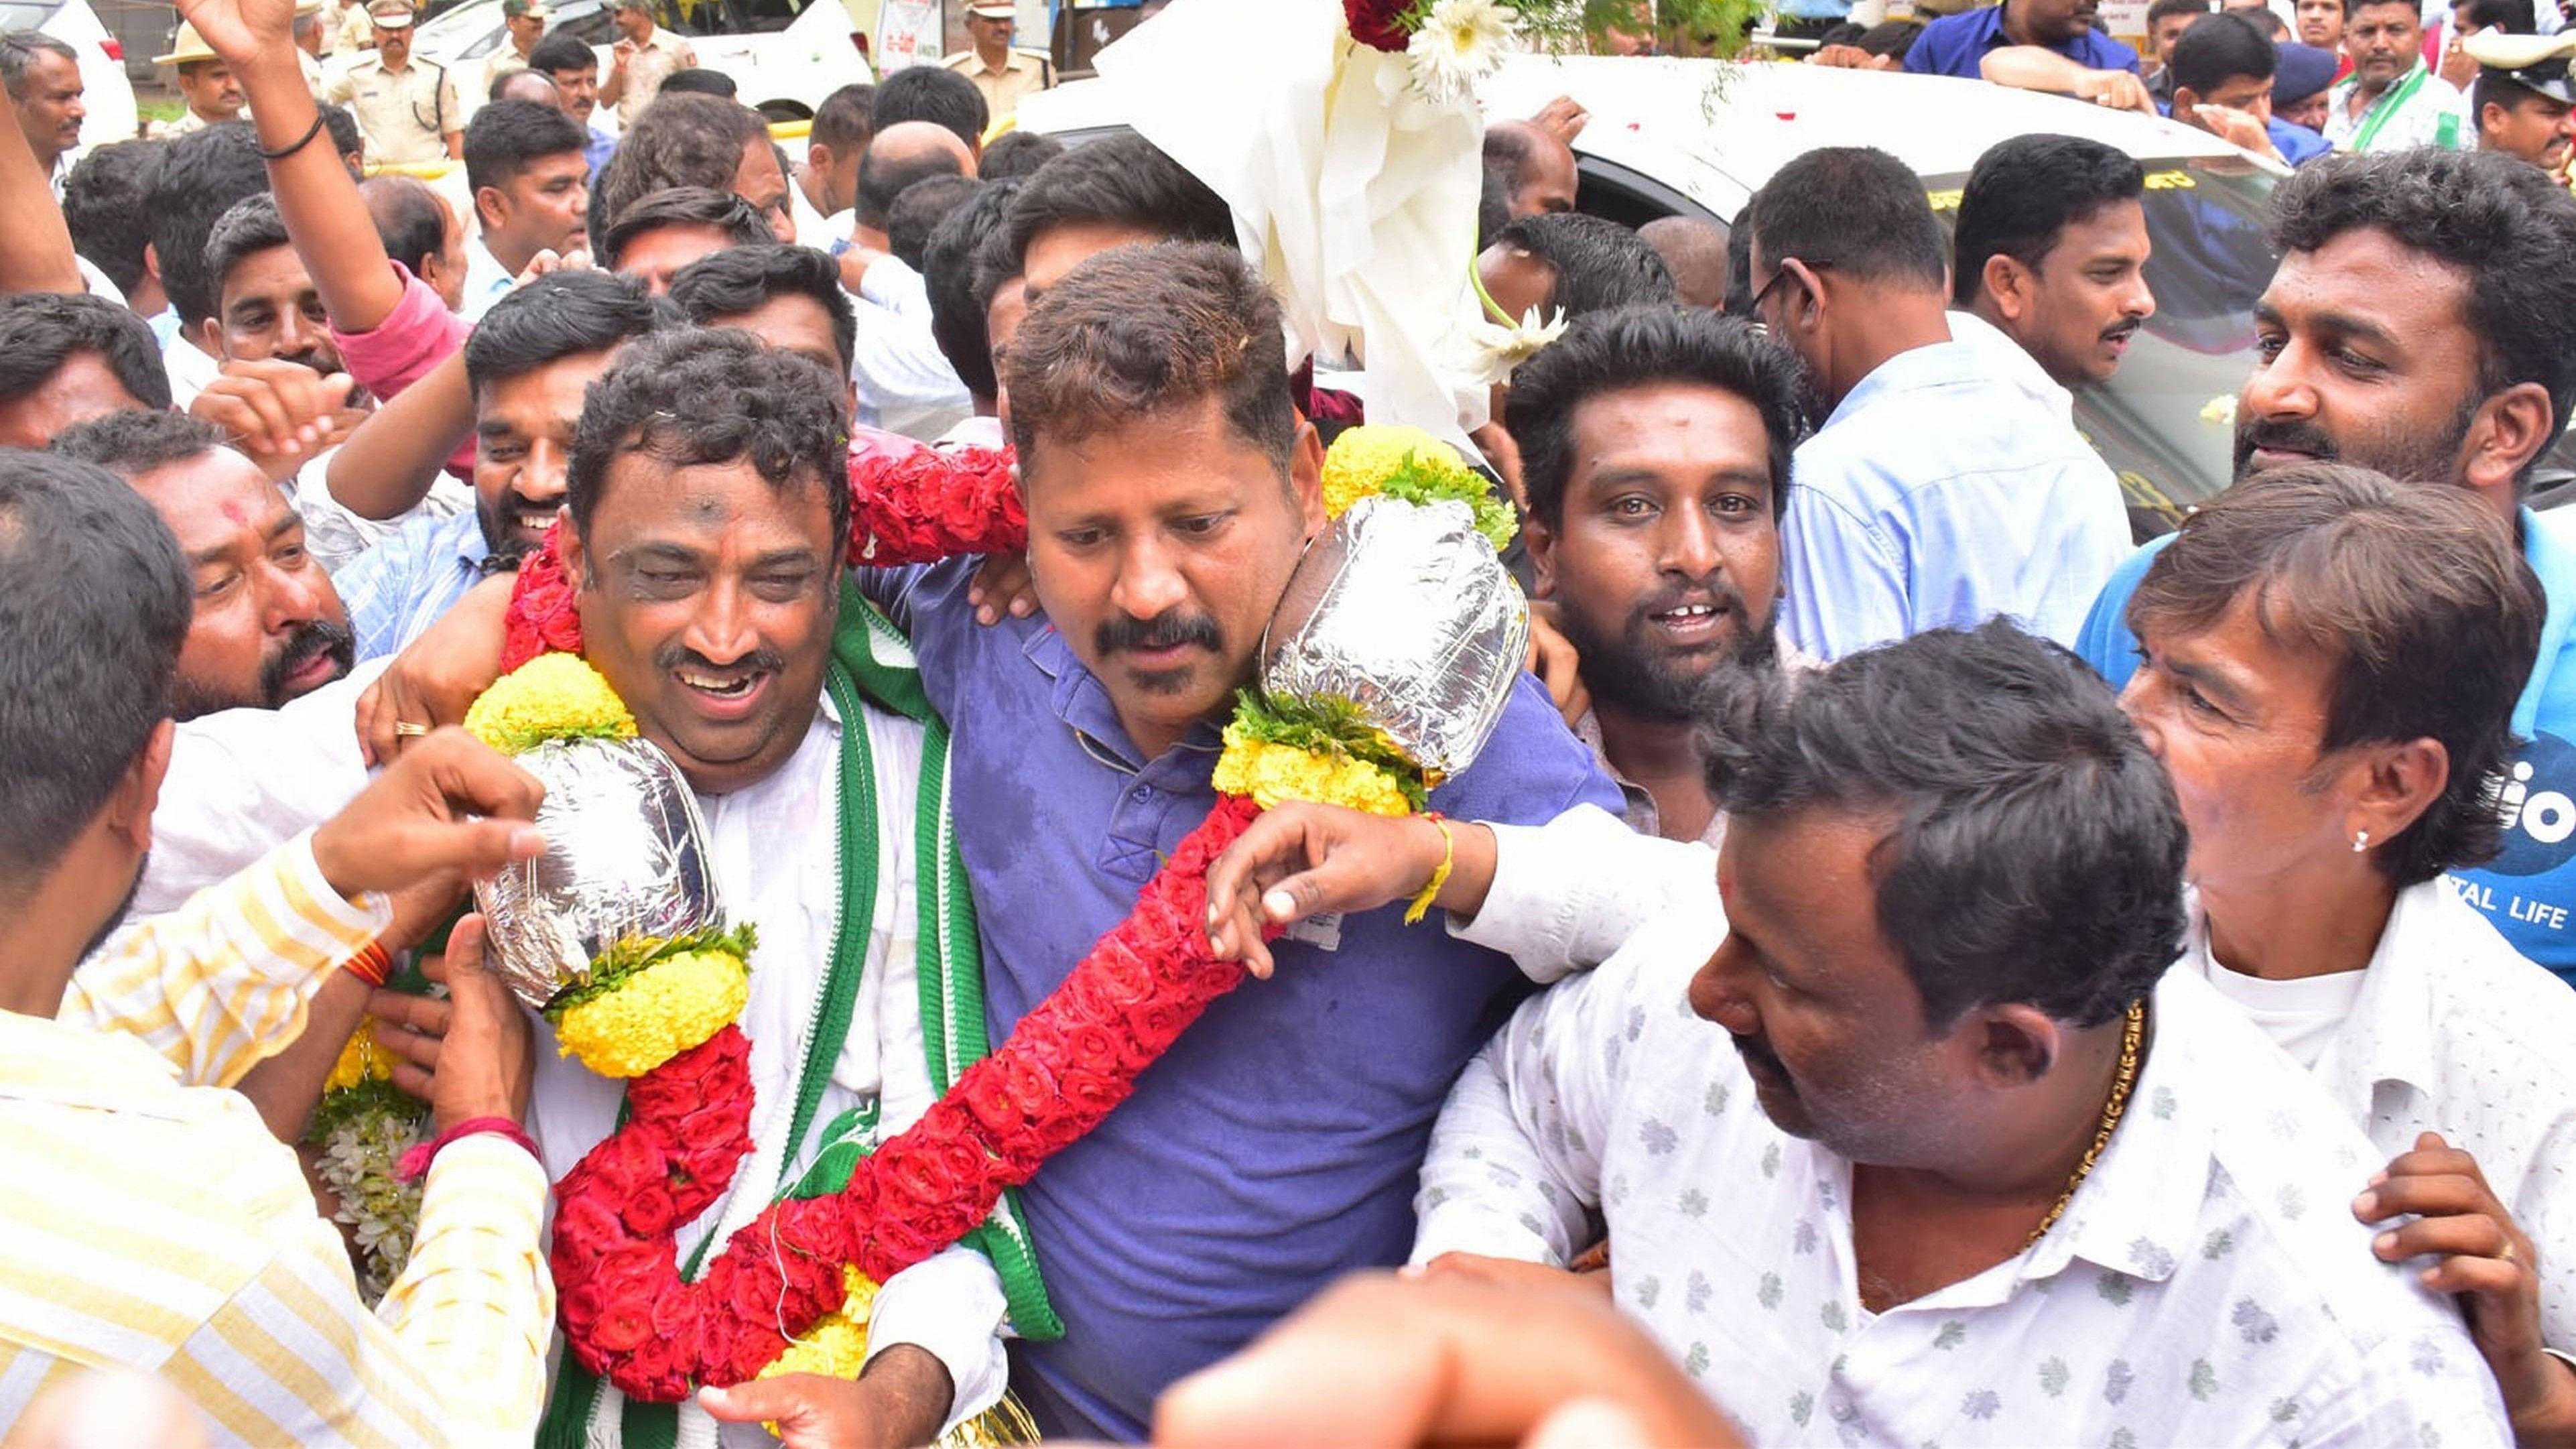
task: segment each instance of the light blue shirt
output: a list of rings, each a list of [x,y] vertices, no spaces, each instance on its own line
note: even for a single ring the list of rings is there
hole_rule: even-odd
[[[1958,340],[1899,353],[1864,378],[1793,457],[1793,481],[1782,536],[1784,632],[1798,647],[1827,661],[1937,627],[1967,628],[2000,614],[2060,643],[2072,642],[2095,595],[2133,547],[2119,483],[2066,415]]]
[[[417,520],[379,543],[334,574],[333,581],[344,602],[362,661],[399,652],[447,611],[483,576],[481,565],[490,552],[477,508],[468,508],[449,517]]]

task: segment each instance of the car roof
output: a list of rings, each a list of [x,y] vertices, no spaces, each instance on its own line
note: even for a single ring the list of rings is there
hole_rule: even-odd
[[[1631,170],[1680,191],[1719,217],[1727,216],[1793,157],[1824,146],[1869,145],[1890,151],[1923,178],[1962,177],[1989,146],[2010,136],[2055,132],[2097,140],[2143,161],[2246,155],[2210,133],[2166,119],[1973,80],[1790,64],[1739,63],[1679,58],[1564,57],[1519,55],[1478,87],[1487,117],[1529,116],[1558,95],[1571,95],[1591,117],[1573,146],[1579,154]],[[1113,83],[1091,78],[1023,99],[1019,124],[1049,133],[1122,126],[1128,118]]]

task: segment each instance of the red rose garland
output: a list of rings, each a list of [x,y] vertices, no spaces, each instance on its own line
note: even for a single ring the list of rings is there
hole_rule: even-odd
[[[915,1124],[858,1162],[842,1192],[774,1203],[732,1237],[695,1284],[680,1279],[674,1233],[719,1201],[751,1148],[749,1041],[735,1025],[628,1083],[629,1120],[561,1179],[551,1258],[567,1342],[578,1361],[639,1402],[679,1402],[694,1385],[749,1381],[845,1300],[847,1266],[880,1283],[954,1244],[987,1218],[1004,1189],[1026,1182],[1049,1156],[1083,1137],[1133,1091],[1136,1080],[1212,1002],[1244,979],[1240,965],[1211,958],[1203,931],[1206,868],[1261,812],[1252,800],[1224,795],[1145,887],[1132,914],[1095,945],[1066,980]],[[921,452],[853,468],[852,560],[884,565],[1020,547],[1027,536],[1007,451]],[[540,653],[582,647],[572,589],[553,532],[520,569],[505,629],[504,670]]]
[[[1359,43],[1380,51],[1400,53],[1407,51],[1411,30],[1405,23],[1416,9],[1416,0],[1343,0],[1346,21],[1352,37]]]
[[[1213,960],[1204,941],[1205,869],[1261,811],[1250,800],[1228,797],[1182,841],[1127,919],[1101,940],[1058,988],[917,1123],[859,1161],[841,1193],[777,1202],[735,1234],[696,1284],[680,1280],[672,1233],[719,1199],[750,1148],[748,1040],[733,1026],[629,1086],[630,1120],[561,1181],[552,1262],[567,1341],[582,1364],[639,1401],[675,1402],[694,1384],[730,1385],[754,1377],[845,1298],[845,1264],[880,1282],[948,1247],[985,1219],[1005,1188],[1025,1183],[1050,1155],[1084,1136],[1133,1091],[1136,1079],[1210,1004],[1244,979],[1239,965]]]

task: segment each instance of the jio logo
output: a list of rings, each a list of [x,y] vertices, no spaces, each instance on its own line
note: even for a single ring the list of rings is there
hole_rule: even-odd
[[[2499,858],[2481,869],[2501,875],[2524,877],[2549,873],[2576,856],[2576,797],[2567,792],[2576,788],[2576,749],[2554,735],[2539,734],[2509,769],[2497,802],[2504,830],[2504,848]]]

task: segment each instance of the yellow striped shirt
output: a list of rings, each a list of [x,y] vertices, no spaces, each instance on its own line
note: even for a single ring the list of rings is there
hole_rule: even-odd
[[[55,1022],[0,1011],[0,1324],[0,1427],[14,1421],[37,1391],[84,1366],[122,1364],[161,1375],[201,1407],[222,1441],[256,1445],[526,1442],[540,1413],[554,1293],[540,1248],[546,1177],[529,1153],[496,1137],[465,1138],[439,1155],[428,1182],[409,1265],[373,1315],[361,1305],[342,1238],[318,1213],[294,1155],[268,1132],[245,1097],[182,1083],[233,1078],[300,1025],[303,999],[329,968],[372,934],[381,917],[332,893],[301,838],[125,941],[106,972],[95,961]]]

